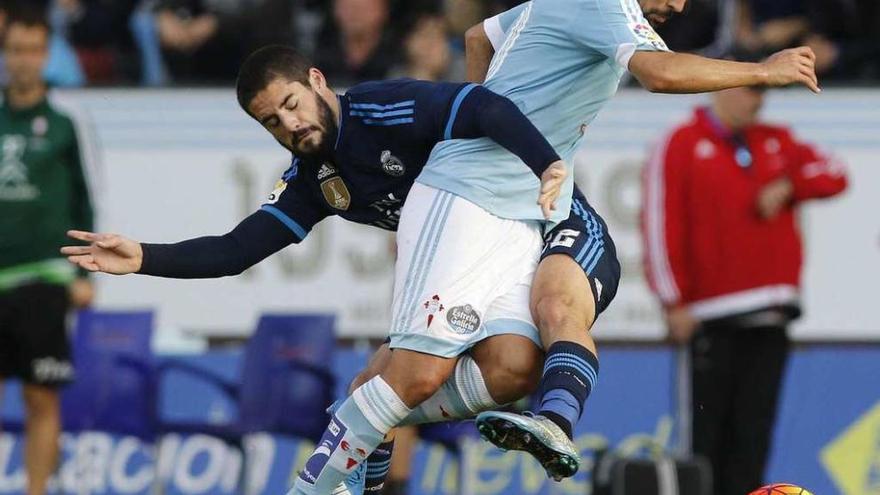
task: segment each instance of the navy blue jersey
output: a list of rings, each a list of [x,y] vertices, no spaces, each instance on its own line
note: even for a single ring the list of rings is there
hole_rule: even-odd
[[[301,241],[314,225],[327,216],[337,215],[354,222],[376,226],[388,230],[396,230],[402,205],[415,179],[421,171],[434,145],[443,138],[445,128],[455,119],[456,107],[462,103],[455,99],[473,85],[465,84],[437,83],[409,80],[396,80],[384,82],[369,82],[355,86],[339,98],[340,114],[339,130],[332,161],[312,160],[296,157],[262,209],[272,214],[288,226]]]
[[[327,216],[338,215],[348,220],[396,231],[402,205],[412,184],[421,171],[435,144],[446,139],[491,136],[517,152],[529,167],[539,170],[559,158],[550,146],[508,100],[509,107],[496,105],[501,98],[477,85],[465,83],[437,83],[407,79],[358,84],[340,97],[340,127],[331,161],[294,157],[292,163],[262,209],[282,221],[302,240],[314,225]],[[503,112],[513,112],[531,128],[509,132],[502,128],[514,126],[515,120]],[[536,136],[543,144],[534,145]],[[492,108],[503,108],[493,115]],[[483,104],[490,99],[495,105]]]
[[[303,240],[315,224],[330,215],[338,215],[348,220],[396,231],[402,206],[413,183],[422,170],[435,144],[443,140],[489,137],[521,158],[523,162],[512,166],[528,167],[538,175],[559,157],[550,144],[512,102],[478,85],[465,83],[438,83],[410,80],[361,83],[339,97],[340,111],[339,130],[330,159],[320,159],[294,156],[290,166],[260,209],[225,235],[196,238],[173,244],[142,244],[144,255],[140,273],[177,278],[202,278],[236,274],[286,246]]]

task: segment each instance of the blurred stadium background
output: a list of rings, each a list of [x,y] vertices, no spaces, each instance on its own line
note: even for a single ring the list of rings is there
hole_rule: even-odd
[[[98,228],[157,243],[226,231],[258,206],[288,162],[288,156],[236,106],[232,85],[240,59],[257,46],[274,42],[292,44],[311,54],[337,89],[362,80],[397,76],[457,80],[463,78],[463,31],[517,1],[460,0],[46,0],[56,37],[47,77],[58,88],[55,93],[87,130],[89,180],[97,208]],[[204,281],[98,276],[94,314],[80,315],[76,329],[90,328],[98,346],[119,347],[121,355],[139,358],[160,375],[114,361],[80,371],[80,380],[93,380],[93,389],[71,390],[65,414],[81,415],[65,425],[61,465],[52,488],[57,493],[281,493],[311,447],[304,440],[272,430],[277,419],[260,417],[253,409],[260,399],[229,392],[246,374],[248,339],[259,325],[315,324],[337,337],[331,350],[316,342],[286,349],[311,366],[331,372],[339,395],[386,332],[391,295],[392,238],[386,233],[333,219],[319,226],[302,246],[293,246],[236,278]],[[829,149],[848,165],[851,187],[841,199],[803,211],[802,225],[807,253],[804,276],[804,316],[793,328],[798,345],[788,368],[768,479],[801,484],[817,494],[880,495],[880,166],[880,4],[874,0],[691,0],[688,14],[669,23],[661,32],[671,48],[719,56],[736,44],[770,50],[805,42],[814,48],[824,92],[819,97],[800,89],[769,92],[765,119],[790,124],[799,137]],[[657,444],[673,450],[679,445],[676,350],[663,344],[664,322],[644,280],[638,220],[640,174],[650,145],[707,97],[651,95],[629,82],[590,128],[575,166],[577,180],[608,222],[618,244],[624,275],[618,298],[593,331],[603,344],[602,380],[575,435],[587,458],[602,448],[636,452]],[[530,458],[495,451],[464,429],[457,452],[435,441],[423,441],[414,454],[409,494],[590,494],[591,464],[588,460],[576,479],[552,484]],[[6,387],[0,415],[7,431],[0,435],[0,495],[23,492],[22,439],[12,428],[23,414],[15,383]],[[325,314],[333,319],[301,320],[260,320],[266,314],[294,315]],[[311,377],[288,386],[322,390]],[[0,31],[10,1],[0,3]],[[296,391],[282,397],[295,403]]]

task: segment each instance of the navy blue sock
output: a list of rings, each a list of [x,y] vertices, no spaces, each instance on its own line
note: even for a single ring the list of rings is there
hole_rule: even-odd
[[[394,439],[380,444],[367,459],[367,464],[365,486],[365,492],[379,492],[384,486],[390,467],[394,444]]]
[[[548,350],[540,385],[541,397],[540,414],[555,422],[571,439],[573,435],[573,428],[582,414],[586,400],[597,380],[599,364],[595,355],[583,346],[569,341],[560,341],[553,344]]]

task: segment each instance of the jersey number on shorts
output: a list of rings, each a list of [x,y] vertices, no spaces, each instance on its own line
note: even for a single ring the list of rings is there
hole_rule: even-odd
[[[580,235],[580,231],[569,229],[564,229],[559,231],[550,243],[547,249],[551,249],[559,246],[566,247],[572,247],[576,239]]]

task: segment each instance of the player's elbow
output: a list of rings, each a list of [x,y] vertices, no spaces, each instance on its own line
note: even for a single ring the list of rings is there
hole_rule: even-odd
[[[653,71],[651,72],[637,77],[637,78],[643,87],[652,93],[673,93],[678,86],[674,78],[660,71]]]
[[[465,33],[465,41],[466,49],[469,51],[473,49],[486,49],[487,46],[492,47],[481,22],[468,29]]]
[[[637,51],[631,58],[628,66],[629,70],[636,78],[644,88],[653,93],[674,93],[682,86],[681,78],[674,69],[674,60],[675,54],[664,52]]]
[[[238,267],[233,270],[229,271],[231,272],[226,275],[229,276],[238,276],[244,273],[247,269],[247,267]]]
[[[240,262],[232,263],[226,266],[222,276],[237,276],[243,273],[253,265],[248,263],[239,261]]]

